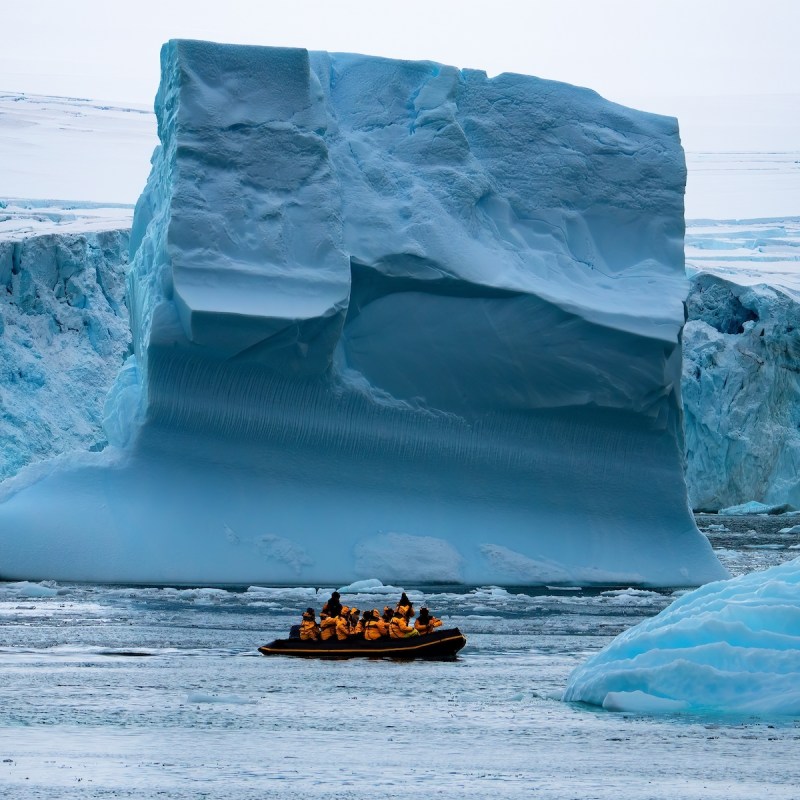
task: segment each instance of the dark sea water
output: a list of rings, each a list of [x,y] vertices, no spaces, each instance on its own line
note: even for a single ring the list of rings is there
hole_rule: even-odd
[[[262,657],[256,646],[284,635],[307,605],[320,606],[330,589],[185,589],[0,583],[0,798],[434,798],[800,798],[800,719],[650,717],[612,713],[559,701],[570,671],[620,632],[659,611],[683,592],[654,592],[621,587],[607,591],[498,589],[409,591],[418,608],[425,603],[468,636],[468,644],[456,662],[308,661]],[[800,557],[800,536],[779,533],[800,518],[698,516],[698,522],[733,575]],[[344,596],[362,609],[394,602],[396,591]]]

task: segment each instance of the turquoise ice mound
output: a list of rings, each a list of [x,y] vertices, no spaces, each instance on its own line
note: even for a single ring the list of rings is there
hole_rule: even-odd
[[[698,712],[800,716],[800,558],[765,570],[704,586],[681,597],[658,615],[626,631],[571,675],[563,700],[587,702],[611,710],[649,713]]]
[[[133,221],[128,292],[134,348],[105,404],[106,450],[37,464],[0,485],[0,577],[145,583],[339,585],[372,577],[393,583],[694,585],[726,575],[689,513],[683,474],[680,341],[687,284],[683,269],[685,167],[676,121],[611,104],[589,90],[520,75],[495,76],[434,63],[174,40],[162,49],[162,77],[156,100],[160,143]]]

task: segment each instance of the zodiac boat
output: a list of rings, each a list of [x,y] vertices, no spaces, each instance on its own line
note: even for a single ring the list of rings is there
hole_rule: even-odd
[[[353,638],[341,641],[337,639],[330,639],[323,641],[302,640],[298,638],[278,639],[257,649],[264,655],[281,655],[310,658],[339,659],[358,657],[376,658],[445,660],[455,658],[457,652],[466,645],[466,638],[458,628],[438,630],[428,634],[400,639],[383,638],[371,641],[360,638]]]

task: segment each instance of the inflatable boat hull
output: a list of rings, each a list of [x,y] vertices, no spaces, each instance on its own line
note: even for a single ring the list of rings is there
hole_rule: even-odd
[[[310,641],[293,638],[289,639],[280,639],[258,648],[263,655],[281,655],[310,658],[351,658],[356,657],[409,659],[452,659],[466,645],[466,639],[458,628],[402,639],[390,639],[384,638],[373,641],[356,638],[341,641],[334,639],[323,641]]]

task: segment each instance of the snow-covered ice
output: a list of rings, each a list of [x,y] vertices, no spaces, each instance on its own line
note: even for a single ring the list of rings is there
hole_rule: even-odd
[[[518,75],[496,76],[432,64],[290,50],[174,42],[164,47],[157,107],[161,144],[134,219],[129,294],[135,352],[105,404],[106,432],[112,445],[104,452],[29,470],[4,483],[0,508],[5,576],[171,582],[340,582],[374,576],[390,581],[692,585],[725,574],[688,513],[683,479],[679,368],[685,282],[682,251],[684,163],[675,120],[616,107],[590,91]]]
[[[658,615],[626,631],[572,674],[563,699],[586,702],[612,710],[648,713],[671,712],[719,712],[749,714],[800,716],[800,558],[760,572],[754,572],[724,581],[711,583],[683,596]]]
[[[0,90],[0,171],[3,197],[38,198],[55,198],[68,201],[84,201],[108,203],[134,203],[147,176],[149,156],[157,142],[152,112],[147,108],[106,103],[80,98],[38,96]]]

